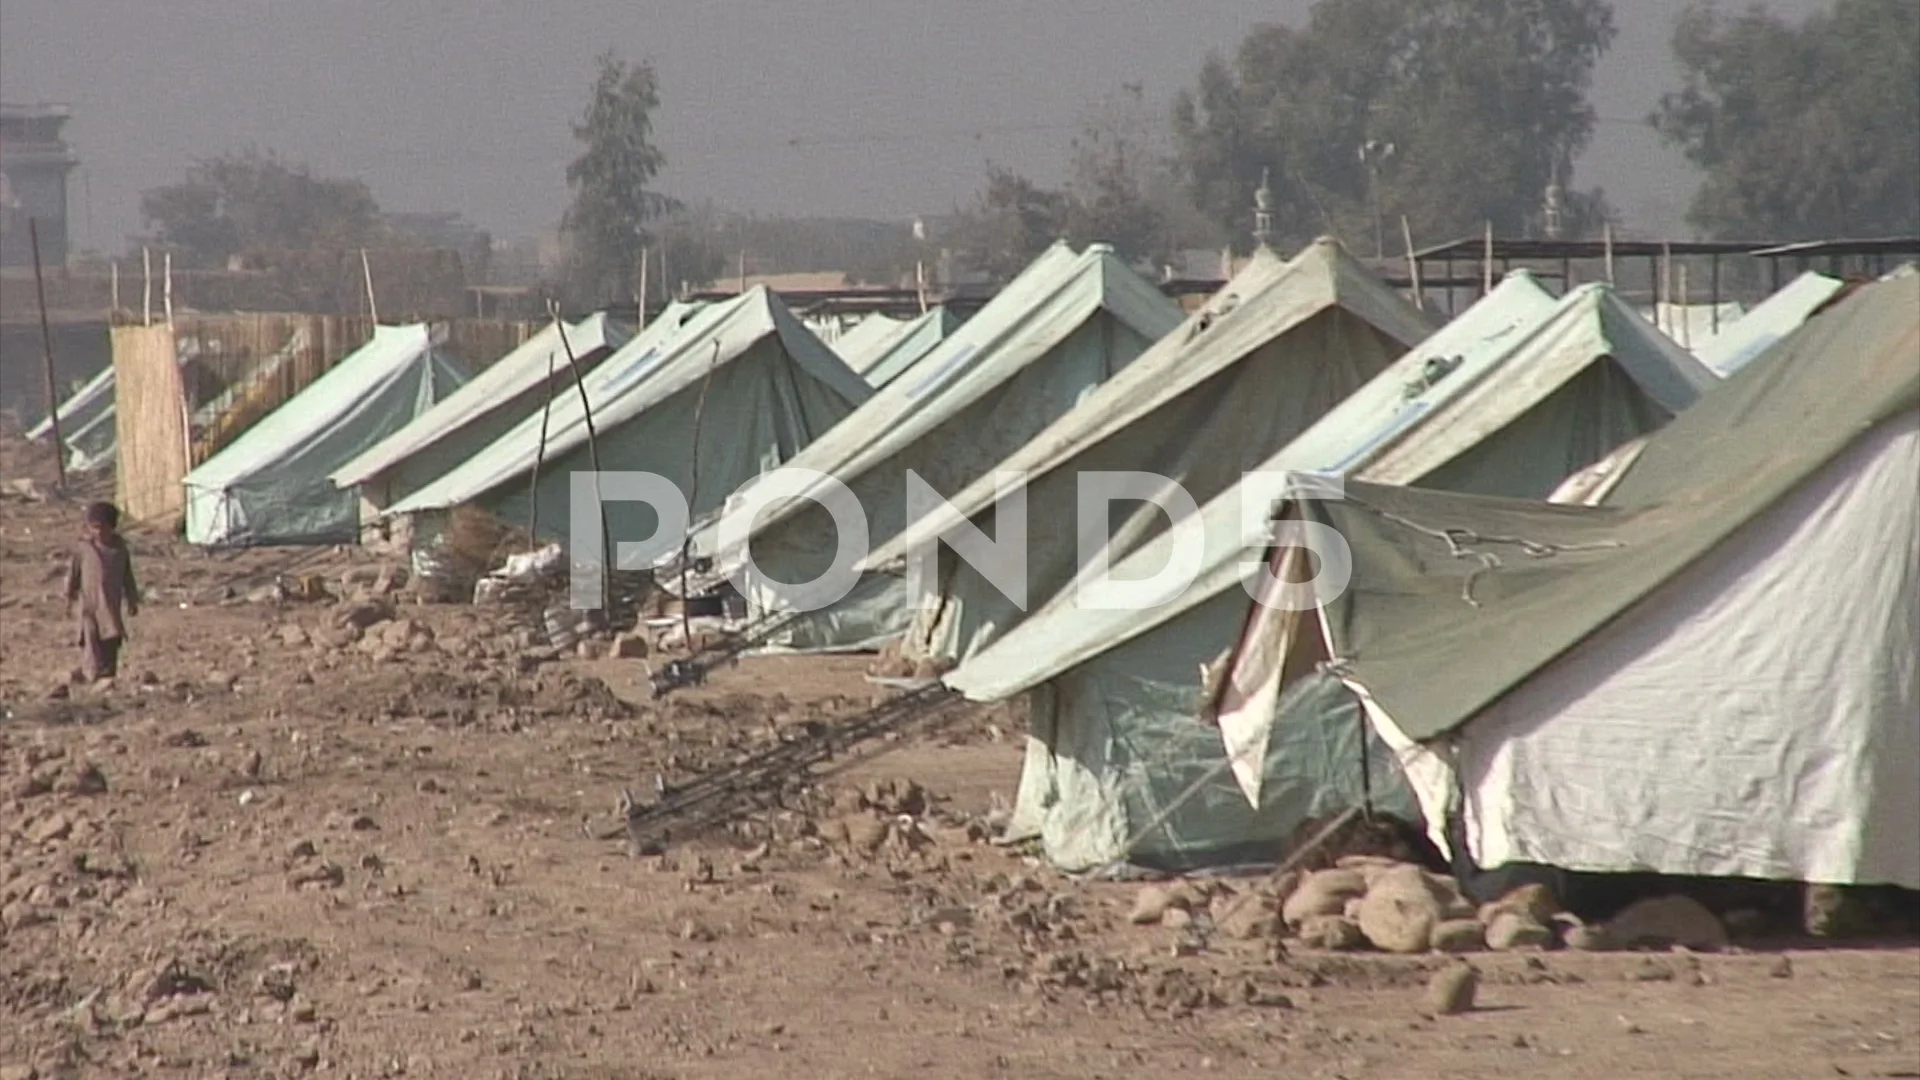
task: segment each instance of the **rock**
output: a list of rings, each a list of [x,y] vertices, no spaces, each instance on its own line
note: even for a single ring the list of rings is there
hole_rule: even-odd
[[[876,852],[887,840],[890,830],[890,823],[886,820],[868,814],[851,815],[845,824],[850,846],[857,851],[868,853]]]
[[[1478,971],[1464,962],[1456,962],[1448,965],[1434,974],[1427,984],[1426,1000],[1429,1007],[1436,1015],[1458,1015],[1473,1010],[1479,980]]]
[[[1409,954],[1427,951],[1435,926],[1443,921],[1444,909],[1423,872],[1418,867],[1409,866],[1391,870],[1380,876],[1362,899],[1359,911],[1359,926],[1366,938],[1382,951]]]
[[[238,677],[231,673],[217,669],[208,672],[204,680],[205,684],[212,689],[224,691],[229,691],[238,683]]]
[[[1193,914],[1187,908],[1176,906],[1170,906],[1162,914],[1161,925],[1170,929],[1183,930],[1191,926],[1194,921]]]
[[[97,765],[86,762],[58,787],[62,793],[78,796],[90,796],[104,794],[108,791],[107,779]]]
[[[282,644],[291,648],[298,648],[307,646],[312,643],[312,638],[306,630],[297,624],[290,623],[281,627],[277,635]]]
[[[1136,895],[1135,901],[1129,916],[1129,922],[1138,925],[1145,925],[1162,923],[1167,911],[1174,907],[1174,894],[1172,890],[1159,885],[1146,885]]]
[[[1562,944],[1569,949],[1579,951],[1607,951],[1613,946],[1604,928],[1580,924],[1568,925],[1562,935]]]
[[[1457,880],[1448,875],[1422,871],[1432,893],[1441,902],[1445,920],[1477,920],[1476,906],[1464,895]]]
[[[1273,898],[1262,893],[1254,893],[1243,897],[1223,896],[1215,900],[1211,914],[1217,931],[1229,938],[1244,940],[1259,940],[1276,936],[1279,925],[1277,906]]]
[[[1536,923],[1545,927],[1563,909],[1548,887],[1542,884],[1534,883],[1521,886],[1509,892],[1498,901],[1503,908],[1528,915]]]
[[[1282,904],[1282,918],[1289,927],[1300,927],[1311,917],[1340,915],[1344,912],[1348,900],[1365,895],[1368,887],[1366,879],[1360,871],[1352,869],[1332,869],[1315,872],[1304,877]]]
[[[36,844],[43,844],[64,839],[70,835],[73,829],[73,823],[66,815],[56,813],[40,819],[26,830],[26,836],[29,841]]]
[[[1430,947],[1436,951],[1447,953],[1461,953],[1477,951],[1486,946],[1486,928],[1476,919],[1461,919],[1455,918],[1439,922],[1433,929],[1430,939]]]
[[[394,615],[394,609],[390,603],[378,599],[354,603],[343,607],[335,617],[336,625],[355,628],[362,631],[392,619]]]
[[[608,659],[644,659],[650,655],[651,646],[647,635],[641,631],[631,631],[617,635],[609,647]]]
[[[1504,910],[1497,913],[1492,921],[1486,925],[1485,937],[1487,946],[1496,951],[1509,951],[1524,948],[1547,948],[1555,939],[1552,931],[1525,914],[1509,910]]]
[[[1365,937],[1357,923],[1339,915],[1313,915],[1302,922],[1297,931],[1298,941],[1305,947],[1330,951],[1345,951],[1358,948],[1365,943]]]
[[[1670,895],[1637,901],[1616,915],[1606,925],[1608,937],[1619,947],[1628,948],[1649,945],[1661,947],[1677,945],[1701,951],[1721,949],[1729,943],[1725,929],[1715,915],[1697,900],[1681,895]]]
[[[9,1064],[0,1066],[0,1080],[38,1080],[39,1075],[35,1067],[29,1064]]]
[[[1783,955],[1775,960],[1768,970],[1768,975],[1773,978],[1785,979],[1793,977],[1793,966],[1790,958]]]

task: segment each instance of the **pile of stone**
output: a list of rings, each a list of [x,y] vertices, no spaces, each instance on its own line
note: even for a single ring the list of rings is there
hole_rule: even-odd
[[[1274,888],[1243,897],[1209,897],[1194,885],[1148,886],[1139,893],[1130,921],[1187,929],[1203,911],[1213,925],[1238,937],[1281,935],[1309,948],[1339,951],[1369,949],[1395,954],[1454,953],[1563,948],[1586,950],[1678,945],[1705,951],[1727,945],[1727,934],[1718,917],[1698,902],[1683,896],[1658,896],[1633,904],[1603,925],[1589,925],[1561,906],[1547,887],[1524,885],[1496,901],[1477,905],[1463,894],[1454,878],[1411,863],[1363,855],[1340,858],[1331,868],[1282,876]]]

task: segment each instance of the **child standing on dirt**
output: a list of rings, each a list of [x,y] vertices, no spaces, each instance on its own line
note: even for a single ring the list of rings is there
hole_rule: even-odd
[[[66,580],[66,596],[78,620],[85,676],[90,681],[112,680],[117,673],[118,656],[126,634],[122,615],[138,615],[139,595],[132,570],[130,551],[117,530],[119,512],[114,505],[104,502],[89,503],[84,512],[84,536],[72,556]]]

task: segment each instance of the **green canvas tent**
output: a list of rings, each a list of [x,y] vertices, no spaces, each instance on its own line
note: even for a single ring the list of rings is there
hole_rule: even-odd
[[[1180,307],[1126,266],[1107,245],[1093,245],[1077,256],[1063,243],[1054,245],[968,321],[842,423],[790,463],[845,484],[864,510],[869,545],[884,542],[907,525],[908,473],[914,474],[941,496],[958,491],[1076,404],[1181,322]],[[804,583],[822,577],[836,555],[837,531],[824,506],[795,498],[760,511],[748,525],[746,542],[722,549],[720,515],[695,527],[692,550],[713,559],[719,576],[732,576],[749,547],[758,572],[779,582]],[[839,603],[785,620],[766,642],[781,649],[872,649],[899,635],[910,614],[901,578],[865,573]],[[767,593],[750,580],[744,592],[755,620],[787,619]]]
[[[1730,375],[1794,330],[1845,286],[1842,280],[1812,271],[1806,271],[1694,349],[1694,353],[1710,368],[1723,377]]]
[[[898,325],[897,329],[876,340],[860,339],[859,335],[867,323],[857,325],[840,346],[841,355],[876,389],[883,387],[911,367],[941,342],[960,325],[962,319],[944,307],[938,307]]]
[[[927,515],[868,557],[865,569],[900,573],[907,558],[962,522],[996,536],[1004,500],[1021,491],[1025,502],[1025,607],[1041,604],[1069,583],[1080,568],[1076,492],[1082,471],[1144,471],[1173,480],[1194,500],[1207,500],[1229,486],[1435,330],[1435,324],[1348,256],[1332,239],[1321,239],[1287,263],[1264,247],[1198,313],[951,501],[951,509]],[[973,566],[942,547],[932,602],[918,607],[901,647],[904,656],[954,661],[974,654],[1024,618],[1023,609]],[[1138,501],[1130,514],[1114,514],[1106,530],[1108,558],[1120,558],[1164,529],[1168,517],[1155,505]],[[1021,478],[1003,484],[999,473]]]
[[[1554,302],[1525,274],[1513,274],[1477,305],[1405,356],[1196,514],[1112,565],[1114,578],[1146,578],[1171,563],[1176,544],[1198,548],[1198,570],[1190,584],[1144,610],[1106,610],[1077,604],[1078,583],[945,678],[948,685],[977,700],[1000,700],[1029,690],[1032,732],[1010,836],[1038,836],[1051,860],[1076,871],[1123,860],[1177,867],[1267,854],[1298,823],[1354,796],[1373,780],[1336,741],[1362,738],[1358,718],[1303,730],[1324,746],[1288,744],[1291,728],[1258,759],[1268,778],[1256,809],[1220,766],[1228,755],[1218,730],[1196,721],[1201,691],[1244,621],[1247,593],[1269,535],[1268,514],[1293,470],[1395,484],[1439,485],[1538,497],[1621,441],[1662,426],[1717,379],[1601,284],[1582,286]],[[1334,710],[1351,705],[1333,682],[1301,680],[1288,707]],[[1414,815],[1405,786],[1378,791],[1380,806]]]
[[[1799,329],[1649,441],[1599,507],[1573,507],[1349,483],[1345,499],[1290,502],[1282,512],[1338,532],[1351,555],[1348,585],[1293,606],[1242,603],[1246,624],[1226,665],[1215,711],[1228,743],[1254,743],[1267,732],[1291,745],[1330,721],[1324,715],[1269,707],[1280,692],[1311,681],[1311,662],[1331,656],[1349,713],[1357,702],[1401,763],[1437,838],[1449,809],[1459,807],[1474,862],[1487,868],[1518,860],[1598,873],[1633,871],[1920,888],[1920,533],[1920,278],[1870,284]],[[1275,565],[1298,549],[1269,552]]]
[[[592,470],[596,451],[602,470],[650,472],[668,478],[686,498],[693,513],[712,508],[760,471],[787,462],[871,394],[870,388],[794,317],[774,294],[761,285],[735,298],[707,305],[674,329],[648,330],[597,366],[582,382],[591,417],[575,391],[556,396],[551,410],[537,409],[474,455],[384,511],[384,516],[424,515],[419,523],[430,536],[442,511],[474,503],[516,524],[528,519],[529,480],[538,468],[536,530],[548,539],[565,540],[569,534],[572,473]],[[609,500],[603,508],[607,534],[615,542],[651,537],[659,523],[651,505]]]
[[[186,476],[186,536],[190,543],[211,546],[348,543],[359,539],[360,503],[356,493],[335,488],[328,475],[456,391],[469,377],[464,366],[441,350],[427,324],[376,327],[370,340]]]
[[[363,498],[375,508],[391,505],[480,451],[528,415],[540,410],[549,398],[574,394],[574,372],[588,372],[628,341],[630,334],[600,313],[570,324],[551,323],[404,427],[336,471],[330,479],[340,488],[358,488]],[[678,314],[671,309],[662,317],[670,320]]]

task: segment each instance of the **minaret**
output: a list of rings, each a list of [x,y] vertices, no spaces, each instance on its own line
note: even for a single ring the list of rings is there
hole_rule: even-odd
[[[1267,168],[1263,166],[1261,183],[1255,194],[1254,237],[1259,248],[1269,248],[1272,236],[1272,222],[1273,194],[1270,184],[1270,174]]]

